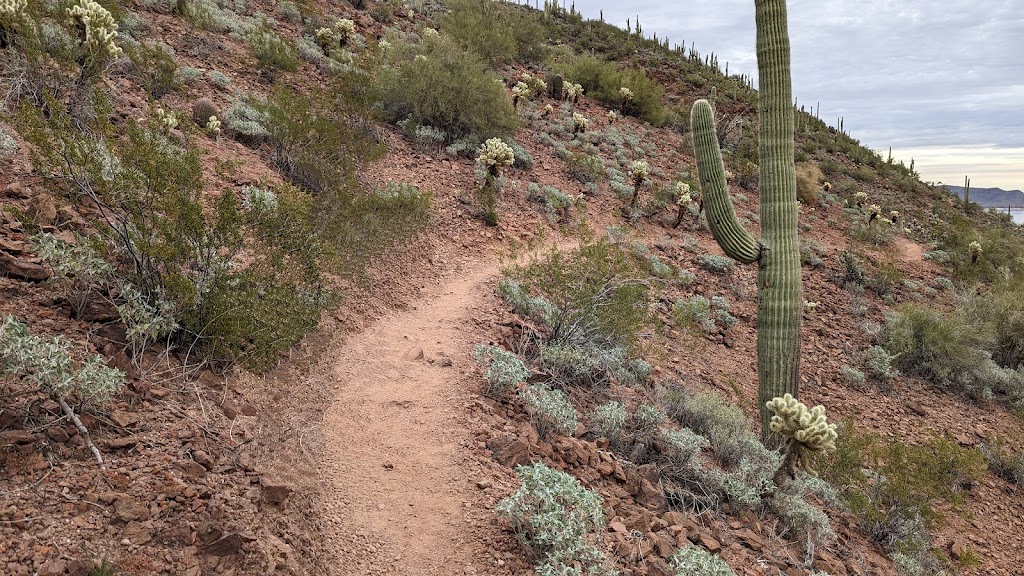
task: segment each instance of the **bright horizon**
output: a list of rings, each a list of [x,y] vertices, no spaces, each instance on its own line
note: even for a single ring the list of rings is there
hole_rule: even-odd
[[[820,117],[832,126],[843,116],[846,131],[865,146],[886,156],[891,145],[895,160],[913,161],[922,180],[961,185],[966,174],[974,186],[1024,190],[1024,58],[1024,3],[1017,0],[949,0],[941,5],[923,0],[863,0],[855,4],[834,0],[790,0],[788,4],[795,98],[809,106],[820,102]],[[703,55],[714,52],[723,68],[728,61],[730,73],[756,74],[754,11],[751,0],[636,0],[628,5],[607,0],[575,0],[575,7],[588,19],[598,19],[602,9],[605,21],[622,28],[639,17],[644,34],[695,47]]]

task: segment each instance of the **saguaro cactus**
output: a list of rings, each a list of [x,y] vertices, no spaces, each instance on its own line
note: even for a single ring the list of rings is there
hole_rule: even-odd
[[[743,263],[758,262],[758,330],[757,334],[759,399],[762,438],[770,440],[770,414],[765,404],[772,399],[789,394],[797,398],[800,364],[801,276],[797,222],[797,203],[794,158],[794,126],[786,0],[755,0],[759,86],[760,213],[762,232],[761,241],[756,241],[738,222],[727,191],[722,158],[715,130],[713,108],[706,100],[697,100],[690,115],[698,169],[709,224],[714,237],[727,255]]]

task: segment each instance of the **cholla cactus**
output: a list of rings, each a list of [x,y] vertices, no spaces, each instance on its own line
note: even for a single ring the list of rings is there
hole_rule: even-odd
[[[334,25],[334,28],[337,33],[339,42],[341,46],[345,46],[352,38],[356,33],[356,28],[354,22],[349,19],[337,19]]]
[[[619,95],[623,106],[634,99],[634,93],[629,88],[625,87],[621,87],[619,91]]]
[[[866,192],[860,191],[856,193],[855,192],[854,197],[855,205],[858,207],[862,206],[867,200],[868,196]]]
[[[673,194],[676,204],[684,206],[692,203],[691,188],[686,182],[677,182],[673,188]]]
[[[828,192],[832,189],[832,184],[827,181],[823,183],[822,187],[823,191]]]
[[[613,110],[609,110],[606,117],[610,125],[620,118],[620,114]]]
[[[546,117],[551,114],[553,113],[553,106],[550,104],[545,105],[545,106],[541,115],[542,117]]]
[[[787,393],[782,397],[776,397],[766,403],[766,408],[774,414],[769,424],[771,431],[784,437],[786,449],[786,458],[780,471],[794,477],[796,468],[800,468],[812,476],[817,475],[810,465],[811,454],[818,452],[830,452],[836,450],[835,441],[837,439],[836,426],[827,422],[824,407],[820,405],[810,409]]]
[[[520,82],[528,86],[530,93],[534,96],[541,95],[547,92],[547,84],[543,80],[528,73],[524,73]]]
[[[314,33],[317,44],[326,51],[339,44],[339,38],[332,28],[327,27],[323,27],[316,30]]]
[[[435,39],[440,37],[440,33],[436,29],[427,27],[423,29],[423,37],[426,39]]]
[[[27,0],[0,0],[0,20],[5,21],[9,21],[17,19],[24,13],[27,6]]]
[[[514,153],[511,147],[498,138],[491,138],[484,143],[479,150],[476,162],[484,167],[488,172],[488,174],[495,177],[499,175],[502,167],[511,166],[514,162]]]
[[[155,113],[160,126],[167,131],[177,128],[179,122],[176,115],[172,112],[168,112],[159,106]]]
[[[812,312],[818,308],[819,304],[818,302],[807,301],[805,300],[803,304],[805,312]]]
[[[673,228],[678,228],[687,212],[690,211],[693,199],[689,184],[682,182],[677,182],[674,187],[673,194],[677,208],[677,214],[675,222],[673,224]]]
[[[975,264],[983,251],[981,244],[977,241],[972,241],[968,246],[972,264]]]
[[[866,207],[866,211],[869,216],[868,223],[872,222],[880,216],[881,210],[880,206],[876,204],[872,204]]]
[[[573,134],[585,132],[588,126],[589,122],[583,115],[577,112],[572,113],[573,130]]]
[[[650,172],[649,164],[645,161],[633,161],[629,168],[629,176],[637,187],[643,184],[648,180]]]
[[[78,0],[77,4],[70,8],[67,13],[74,20],[79,31],[82,44],[94,52],[103,52],[112,57],[116,57],[122,54],[123,50],[114,43],[117,36],[117,26],[111,13],[98,3],[93,0]]]
[[[521,98],[528,98],[531,92],[530,88],[525,82],[520,81],[512,88],[513,100],[513,108],[517,107],[518,103]]]
[[[222,124],[219,119],[215,116],[211,116],[205,126],[206,131],[216,140],[221,133],[221,128]]]
[[[583,87],[579,84],[575,84],[570,82],[565,82],[565,89],[566,99],[572,101],[574,104],[577,103],[579,98],[583,95],[584,91]]]

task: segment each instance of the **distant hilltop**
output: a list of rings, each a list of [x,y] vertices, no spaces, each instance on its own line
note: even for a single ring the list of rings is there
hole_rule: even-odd
[[[971,187],[970,192],[970,201],[976,203],[985,208],[995,207],[1000,208],[1005,208],[1009,205],[1016,207],[1024,207],[1024,193],[1020,190],[1004,190],[1000,188],[979,188]],[[945,185],[948,190],[962,199],[964,192],[963,186]]]

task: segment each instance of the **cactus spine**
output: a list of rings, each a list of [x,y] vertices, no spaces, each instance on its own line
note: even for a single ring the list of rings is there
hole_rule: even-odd
[[[755,0],[758,63],[760,82],[759,106],[760,206],[762,237],[759,243],[737,221],[727,190],[722,159],[715,130],[712,106],[705,100],[698,100],[693,106],[691,121],[699,175],[710,228],[716,240],[727,255],[743,263],[758,262],[758,327],[757,336],[759,397],[762,437],[778,445],[780,439],[771,433],[769,425],[771,415],[765,404],[772,399],[787,394],[798,397],[800,357],[800,331],[802,302],[794,154],[794,119],[786,6],[785,0]]]

